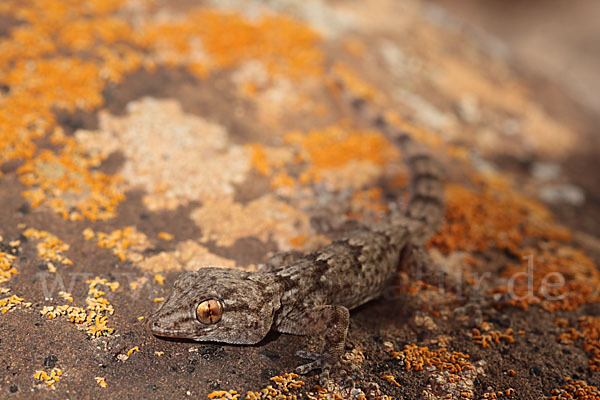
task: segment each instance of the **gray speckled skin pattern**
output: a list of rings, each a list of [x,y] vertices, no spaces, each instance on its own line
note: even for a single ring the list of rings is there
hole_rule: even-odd
[[[308,255],[285,253],[271,259],[266,270],[254,273],[222,268],[204,268],[197,271],[183,273],[175,283],[172,295],[149,319],[150,329],[155,335],[204,341],[217,341],[234,344],[253,344],[263,339],[270,329],[294,335],[321,335],[324,339],[322,352],[307,357],[314,359],[296,370],[301,373],[320,368],[327,377],[330,368],[338,363],[343,352],[348,327],[350,310],[381,295],[395,280],[402,259],[423,253],[410,251],[415,246],[420,246],[437,230],[443,215],[443,185],[439,165],[405,133],[395,131],[380,115],[371,113],[364,102],[358,99],[350,99],[353,106],[396,142],[401,149],[411,172],[411,200],[404,214],[393,217],[389,221],[355,229],[344,238]],[[219,322],[207,325],[197,320],[196,309],[199,303],[208,299],[218,299],[223,306],[222,318]]]

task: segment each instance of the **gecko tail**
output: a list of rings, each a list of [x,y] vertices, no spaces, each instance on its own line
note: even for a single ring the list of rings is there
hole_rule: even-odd
[[[378,129],[395,142],[400,150],[409,170],[410,178],[409,187],[411,195],[403,216],[410,221],[411,235],[415,243],[424,243],[439,229],[445,213],[444,204],[444,180],[442,167],[433,157],[430,151],[412,138],[409,134],[397,128],[391,123],[366,100],[362,98],[354,96],[345,89],[343,83],[337,81],[336,83],[342,94],[363,119]]]
[[[445,213],[444,204],[444,194],[443,171],[440,165],[425,148],[417,143],[405,133],[401,133],[401,140],[406,143],[399,145],[403,152],[410,174],[410,188],[411,196],[405,212],[406,217],[412,220],[420,222],[414,238],[423,243],[436,233],[440,226]]]

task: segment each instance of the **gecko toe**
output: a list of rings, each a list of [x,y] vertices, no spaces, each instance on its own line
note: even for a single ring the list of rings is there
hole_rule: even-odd
[[[297,356],[302,358],[312,360],[316,360],[319,358],[319,354],[317,353],[305,350],[300,350],[296,352],[296,354]]]
[[[327,388],[329,391],[330,379],[330,373],[331,365],[327,364],[322,366],[322,371],[320,375],[319,376],[319,382],[321,386]]]
[[[321,368],[321,362],[320,360],[316,360],[309,363],[298,366],[295,371],[299,374],[304,375],[312,371],[313,370]]]

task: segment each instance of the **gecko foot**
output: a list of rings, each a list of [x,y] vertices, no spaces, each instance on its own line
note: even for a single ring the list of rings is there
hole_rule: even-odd
[[[333,370],[337,376],[339,372],[340,379],[344,380],[348,374],[346,370],[342,367],[340,362],[331,363],[326,361],[322,355],[308,351],[301,350],[295,354],[303,358],[312,360],[311,362],[298,366],[295,371],[299,374],[304,375],[314,370],[320,370],[319,379],[319,384],[323,387],[328,387],[331,383],[330,376]]]
[[[296,354],[297,356],[305,359],[313,360],[313,361],[318,359],[320,355],[318,353],[306,350],[300,350],[296,352]]]

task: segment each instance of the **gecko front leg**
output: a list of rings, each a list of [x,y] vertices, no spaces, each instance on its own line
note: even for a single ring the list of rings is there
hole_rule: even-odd
[[[296,372],[304,374],[316,369],[321,369],[321,384],[328,380],[329,374],[329,370],[339,364],[344,348],[349,322],[349,312],[347,308],[339,305],[322,305],[318,306],[309,306],[305,309],[301,311],[294,311],[284,317],[276,326],[277,331],[288,334],[314,336],[322,336],[324,341],[321,352],[307,357],[313,359],[311,362],[297,367]],[[306,351],[302,354],[308,354]]]

